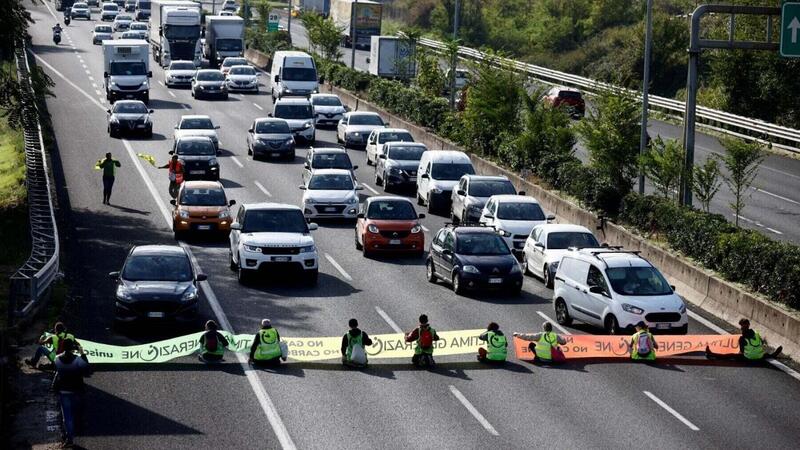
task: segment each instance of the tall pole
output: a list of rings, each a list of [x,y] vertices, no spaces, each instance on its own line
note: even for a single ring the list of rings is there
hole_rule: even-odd
[[[455,106],[455,91],[456,77],[457,51],[452,55],[449,85],[450,86],[449,104],[451,111]],[[453,40],[455,46],[459,35],[458,34],[460,13],[460,0],[455,0],[453,27]]]
[[[350,65],[351,69],[355,69],[356,38],[356,21],[358,0],[355,0],[352,5],[351,14],[350,36],[351,44],[351,58]]]
[[[647,130],[648,122],[649,94],[650,72],[650,68],[652,44],[652,14],[653,0],[647,0],[646,13],[646,23],[645,44],[643,77],[642,100],[642,113],[640,139],[640,155],[643,155],[647,150],[647,138],[648,134]],[[638,180],[639,184],[639,194],[645,194],[645,178],[643,170],[640,168]]]
[[[293,1],[289,0],[288,5],[289,5],[288,10],[288,11],[287,32],[289,36],[289,40],[291,44],[292,39],[291,32],[292,12],[292,2]]]

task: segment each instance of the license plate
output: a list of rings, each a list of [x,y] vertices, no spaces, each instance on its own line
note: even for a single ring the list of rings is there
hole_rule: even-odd
[[[489,281],[490,284],[501,284],[503,281],[503,279],[501,278],[490,278]]]
[[[125,98],[130,99],[135,97],[131,94],[127,94],[126,93]]]
[[[399,245],[403,242],[401,240],[397,239],[393,239],[389,241],[390,245]]]
[[[290,257],[286,256],[275,256],[271,258],[271,261],[276,262],[288,262],[292,259]]]
[[[274,157],[279,157],[282,155],[279,153],[271,153],[271,156]]]
[[[670,324],[668,323],[657,323],[656,326],[657,329],[668,329],[670,328]]]
[[[210,225],[198,225],[197,229],[200,230],[210,230]]]
[[[194,175],[201,175],[205,173],[205,171],[201,170],[193,170],[188,172],[191,174]]]
[[[139,124],[138,123],[137,128],[143,128],[141,129],[145,128],[145,125],[143,124]]]
[[[148,318],[163,318],[165,317],[165,313],[163,312],[148,312],[147,315]]]
[[[326,212],[335,212],[336,210],[336,208],[334,207],[325,207],[324,210]]]

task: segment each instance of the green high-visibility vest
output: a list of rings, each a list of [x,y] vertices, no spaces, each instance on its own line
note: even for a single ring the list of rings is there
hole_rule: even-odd
[[[204,335],[203,344],[201,350],[203,354],[223,355],[225,349],[221,340],[219,336],[217,336],[217,346],[216,350],[210,351],[206,346],[206,335]]]
[[[74,335],[65,332],[59,333],[50,335],[52,346],[51,351],[47,355],[48,359],[52,362],[54,362],[58,351],[61,340],[71,340],[76,343]]]
[[[763,358],[765,354],[765,351],[763,345],[763,341],[760,336],[758,332],[753,331],[754,335],[754,339],[749,339],[745,338],[745,346],[743,352],[745,358],[752,360],[757,360]]]
[[[364,347],[363,342],[363,332],[359,332],[358,336],[352,336],[348,331],[347,335],[348,339],[348,346],[346,350],[346,358],[349,362],[351,359],[352,351],[354,346],[357,345]],[[365,354],[366,357],[366,351]]]
[[[545,360],[552,360],[552,350],[557,344],[558,338],[555,332],[544,332],[540,337],[540,339],[536,342],[535,347],[535,353],[538,358]]]
[[[505,361],[507,357],[507,340],[505,335],[497,333],[493,331],[489,331],[487,334],[487,353],[486,357],[488,360],[499,361]]]
[[[282,355],[278,339],[278,331],[274,328],[265,329],[259,330],[259,344],[256,350],[254,357],[255,360],[271,360]]]
[[[631,343],[631,359],[638,360],[642,359],[649,360],[656,360],[656,351],[655,346],[652,346],[653,341],[652,334],[647,331],[643,330],[635,333],[632,338]],[[644,356],[639,355],[637,347],[638,347],[638,340],[640,335],[646,334],[650,340],[652,348],[651,352],[648,355]]]

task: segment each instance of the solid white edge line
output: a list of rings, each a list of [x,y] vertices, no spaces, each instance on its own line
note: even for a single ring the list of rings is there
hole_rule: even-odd
[[[365,183],[361,183],[361,186],[363,186],[370,191],[377,195],[379,195],[379,192],[367,184]]]
[[[497,431],[488,421],[464,396],[454,385],[449,385],[449,389],[456,398],[473,416],[489,433],[495,436],[499,436],[499,433]]]
[[[375,305],[375,310],[394,331],[398,333],[403,333],[403,330],[390,318],[386,312],[379,307]]]
[[[339,263],[335,261],[335,260],[329,253],[325,253],[325,256],[328,261],[336,268],[345,279],[349,281],[352,281],[352,277],[345,271]]]
[[[730,334],[720,327],[713,323],[696,313],[690,310],[687,310],[688,315],[693,319],[699,322],[703,325],[710,329],[719,334]]]
[[[233,161],[235,163],[241,168],[245,167],[244,166],[235,156],[231,156],[231,158]]]
[[[663,401],[649,391],[643,391],[643,393],[660,406],[675,417],[689,428],[694,431],[699,431],[699,428]]]
[[[782,200],[796,205],[800,205],[800,202],[768,191],[758,188],[754,188],[754,190],[773,197]]]
[[[765,227],[767,230],[779,235],[783,235],[783,232],[780,231],[770,227]]]
[[[563,333],[561,334],[571,335],[572,333],[567,330],[559,324],[541,311],[537,311],[538,316],[539,315],[558,329]]]
[[[248,363],[243,354],[237,353],[237,358],[245,373],[248,381],[258,400],[276,436],[284,449],[289,450],[294,450],[296,447],[289,434],[272,401],[255,373]],[[155,201],[165,220],[167,227],[171,229],[172,225],[171,216],[166,206],[159,196],[153,183],[147,175],[138,157],[127,140],[122,140],[124,147],[145,184]],[[230,324],[210,285],[207,281],[202,281],[200,285],[209,304],[223,328],[235,334],[234,330]],[[39,56],[35,55],[38,60],[88,98],[100,108],[105,109],[87,93],[68,79]],[[203,272],[191,250],[184,242],[178,242],[187,252],[198,271]]]
[[[269,197],[272,197],[272,195],[260,182],[256,181],[255,180],[255,184],[257,187],[259,189],[266,195]]]

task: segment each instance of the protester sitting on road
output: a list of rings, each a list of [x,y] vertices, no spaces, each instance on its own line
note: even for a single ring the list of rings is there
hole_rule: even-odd
[[[636,332],[633,334],[630,345],[630,351],[631,359],[636,360],[649,360],[651,361],[656,359],[656,352],[657,344],[653,336],[644,322],[639,322],[636,326]]]
[[[513,336],[525,341],[530,341],[528,348],[534,355],[534,361],[547,362],[560,362],[564,360],[564,356],[558,345],[567,345],[565,338],[552,331],[553,329],[552,323],[545,321],[542,325],[542,332],[538,333],[513,333]]]
[[[477,358],[479,362],[496,363],[505,363],[507,356],[507,348],[508,344],[507,339],[503,332],[499,329],[499,325],[492,321],[487,327],[487,331],[479,335],[479,339],[487,343],[486,348],[482,347],[479,348]]]
[[[750,321],[743,317],[739,322],[742,336],[739,339],[739,354],[719,354],[713,353],[707,345],[705,351],[708,359],[719,359],[740,360],[750,362],[757,362],[769,358],[775,359],[782,351],[782,346],[777,347],[775,351],[771,353],[767,353],[764,347],[767,343],[766,339],[761,337],[759,333],[750,328]]]
[[[62,414],[65,444],[71,445],[75,435],[75,417],[80,417],[78,413],[81,407],[83,395],[85,391],[84,379],[89,373],[89,363],[81,350],[81,356],[75,353],[79,350],[74,340],[64,339],[62,345],[62,351],[55,359],[55,365],[56,373],[52,385],[53,390],[58,393]]]
[[[201,348],[201,352],[199,359],[204,362],[217,362],[223,360],[224,350],[229,344],[228,340],[218,331],[218,326],[216,322],[212,320],[206,321],[205,329],[205,333],[200,337],[199,341]]]
[[[423,314],[419,317],[419,326],[407,334],[405,338],[405,342],[415,342],[415,353],[412,358],[412,362],[415,366],[428,365],[432,366],[436,363],[433,359],[434,341],[438,341],[440,338],[434,329],[429,325],[427,315]]]
[[[343,335],[341,346],[342,360],[343,364],[358,367],[364,367],[368,362],[365,347],[372,345],[372,341],[366,332],[359,329],[357,319],[351,318],[348,323],[350,330]]]
[[[63,346],[66,341],[72,341],[79,350],[81,348],[73,335],[68,333],[65,325],[61,322],[57,322],[54,326],[52,333],[48,331],[42,334],[38,341],[39,345],[34,355],[31,359],[24,360],[30,367],[37,368],[39,360],[43,356],[47,356],[50,362],[54,362],[57,355],[63,351]]]
[[[261,320],[261,329],[255,335],[250,350],[249,363],[269,365],[277,365],[281,363],[282,353],[280,343],[280,336],[277,330],[271,324],[270,318]]]

